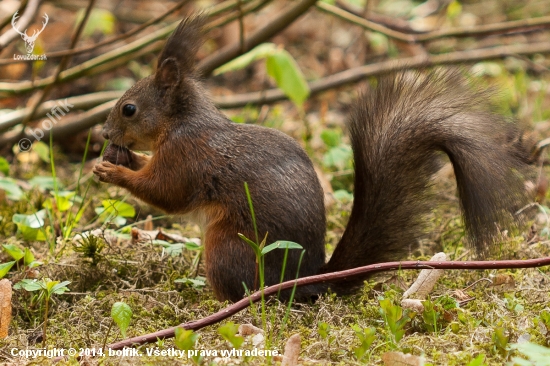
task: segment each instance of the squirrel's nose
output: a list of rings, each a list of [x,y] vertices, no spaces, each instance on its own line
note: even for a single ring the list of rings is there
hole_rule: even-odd
[[[107,131],[103,130],[102,134],[104,138],[108,140],[109,138],[109,133]]]

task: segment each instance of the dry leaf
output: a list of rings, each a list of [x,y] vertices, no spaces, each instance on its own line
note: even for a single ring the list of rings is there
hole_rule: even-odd
[[[286,343],[283,357],[282,366],[291,366],[298,365],[298,359],[300,351],[301,343],[301,339],[300,334],[294,334],[288,339]]]
[[[242,336],[253,335],[263,333],[263,330],[250,324],[241,324],[238,329],[238,334]]]
[[[322,188],[324,193],[324,203],[326,208],[329,208],[333,206],[335,202],[334,193],[332,186],[329,179],[327,177],[323,172],[321,169],[316,166],[314,166],[314,168]]]
[[[382,359],[385,365],[390,366],[421,366],[425,363],[423,357],[417,356],[410,354],[406,354],[399,352],[388,352],[382,355]]]
[[[152,218],[153,219],[152,215],[148,215],[144,223],[144,230],[149,231],[153,231],[154,229],[153,222]]]
[[[416,281],[411,286],[403,295],[403,299],[407,299],[409,297],[414,294],[417,299],[425,299],[426,297],[432,290],[440,276],[444,273],[444,270],[438,269],[423,269],[420,273]],[[441,252],[434,255],[429,261],[435,262],[440,261],[446,261],[446,254]]]
[[[511,275],[503,274],[498,274],[494,277],[493,281],[492,286],[507,285],[507,287],[515,287],[515,283],[514,279]]]
[[[455,290],[453,294],[455,299],[456,299],[459,301],[465,301],[473,299],[463,291],[461,290]]]
[[[406,309],[410,309],[418,313],[422,313],[424,311],[424,307],[422,303],[423,300],[413,299],[405,299],[401,301],[401,304],[402,308]]]
[[[12,297],[12,291],[11,282],[7,279],[2,279],[0,282],[0,339],[6,338],[8,335],[8,329],[11,321],[12,313],[12,307],[11,303]]]
[[[258,347],[263,344],[264,340],[264,335],[260,333],[255,335],[252,338],[252,344],[254,347]]]

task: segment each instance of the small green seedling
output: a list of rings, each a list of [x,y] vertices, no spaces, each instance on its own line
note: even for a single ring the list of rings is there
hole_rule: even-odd
[[[385,321],[386,325],[392,336],[389,341],[391,345],[395,348],[404,335],[406,325],[415,317],[416,313],[408,309],[404,310],[400,305],[394,305],[390,299],[383,299],[379,301],[380,305],[380,313]]]
[[[45,346],[46,342],[49,302],[53,294],[60,295],[70,290],[66,286],[72,282],[68,281],[53,281],[48,278],[44,278],[40,280],[30,279],[24,279],[17,283],[12,287],[15,289],[23,289],[30,292],[39,291],[37,301],[44,301],[44,314],[43,337],[43,346]]]
[[[105,349],[107,342],[107,340],[113,325],[115,323],[117,324],[120,330],[123,337],[126,338],[126,331],[131,321],[133,313],[130,307],[126,303],[122,302],[115,302],[111,309],[111,316],[112,320],[110,324],[104,339],[103,347],[101,348]]]
[[[92,261],[92,265],[95,266],[98,264],[101,258],[101,252],[105,246],[105,241],[101,238],[91,234],[86,235],[82,235],[82,239],[78,240],[78,242],[73,243],[73,250],[81,255],[85,258],[90,258]]]
[[[200,290],[202,290],[206,285],[206,278],[202,276],[197,276],[194,278],[183,278],[177,279],[173,282],[178,283],[182,283],[190,286],[195,289]]]
[[[118,326],[120,330],[123,337],[126,338],[126,331],[130,323],[133,313],[130,307],[126,303],[122,302],[115,302],[112,307],[111,312],[111,316],[113,320]]]
[[[232,322],[228,322],[218,328],[218,333],[236,349],[239,349],[244,341],[243,337],[236,335],[238,331],[238,326]]]
[[[42,264],[41,262],[35,260],[35,258],[29,248],[25,248],[24,250],[17,246],[12,244],[4,244],[3,247],[4,251],[11,257],[15,260],[1,264],[0,265],[0,279],[4,277],[13,266],[14,264],[18,263],[19,266],[19,260],[23,259],[23,262],[25,269],[29,268],[33,268],[38,266]]]
[[[374,327],[362,328],[357,325],[353,325],[352,328],[355,332],[356,335],[360,342],[360,346],[353,348],[353,352],[359,362],[362,362],[367,354],[372,344],[376,338],[376,330]]]
[[[485,359],[485,355],[483,354],[479,354],[478,356],[467,364],[467,366],[485,366],[486,364],[484,363]]]
[[[192,360],[194,364],[199,365],[202,361],[203,357],[198,354],[195,354],[195,348],[196,342],[199,336],[198,334],[191,330],[187,330],[178,326],[175,330],[175,337],[174,342],[177,348],[187,352],[188,358]],[[191,357],[188,356],[191,354]]]
[[[335,339],[335,337],[330,335],[331,328],[330,325],[324,322],[318,322],[318,327],[317,331],[321,338],[327,340],[327,341],[329,348],[331,344]]]
[[[493,346],[494,344],[493,350],[495,353],[499,353],[505,357],[508,353],[508,345],[509,337],[506,333],[506,332],[505,328],[499,326],[494,329],[493,335],[492,333]]]

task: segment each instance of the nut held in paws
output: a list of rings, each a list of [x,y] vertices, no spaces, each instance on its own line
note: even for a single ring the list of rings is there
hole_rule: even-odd
[[[131,152],[127,148],[110,143],[106,148],[103,156],[103,160],[110,162],[114,164],[129,167],[132,161],[132,157]]]

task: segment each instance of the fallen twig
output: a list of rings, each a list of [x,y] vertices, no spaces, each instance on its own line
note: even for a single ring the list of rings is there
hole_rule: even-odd
[[[343,271],[310,276],[284,282],[280,284],[267,287],[263,291],[263,296],[271,296],[282,290],[318,283],[330,282],[346,280],[379,272],[410,269],[417,270],[428,269],[467,270],[503,269],[520,268],[532,268],[550,265],[550,257],[524,260],[478,261],[466,261],[462,262],[446,261],[439,262],[419,261],[390,262],[370,265]],[[197,330],[225,319],[248,307],[262,298],[262,291],[258,291],[218,312],[204,318],[152,333],[127,339],[107,345],[106,347],[115,350],[156,342],[159,340],[174,337],[176,327],[182,327],[189,330]],[[54,361],[59,361],[64,358],[58,358]]]

